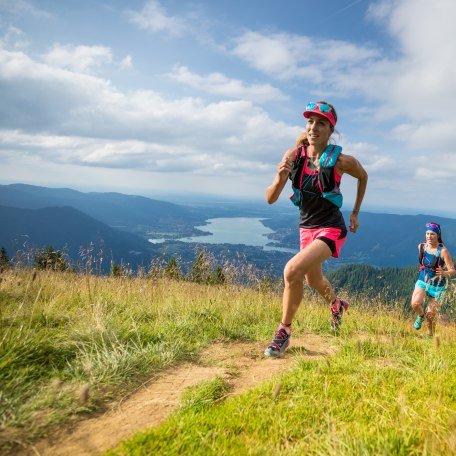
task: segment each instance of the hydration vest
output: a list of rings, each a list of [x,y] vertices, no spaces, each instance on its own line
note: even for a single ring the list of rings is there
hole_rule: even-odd
[[[439,245],[432,261],[431,265],[427,266],[424,265],[425,247],[426,243],[421,243],[419,249],[419,261],[420,265],[419,269],[421,270],[426,268],[431,270],[434,272],[436,271],[437,267],[441,266],[442,261],[441,254],[442,244],[439,244]]]
[[[342,207],[343,197],[340,191],[339,186],[335,179],[334,168],[343,147],[336,145],[328,145],[319,159],[318,182],[318,187],[321,193],[321,196],[329,201],[339,208]],[[293,194],[289,197],[293,204],[299,207],[302,206],[304,196],[302,190],[302,183],[307,156],[307,148],[301,145],[296,152],[296,157],[294,161],[290,175],[290,179],[292,183]]]

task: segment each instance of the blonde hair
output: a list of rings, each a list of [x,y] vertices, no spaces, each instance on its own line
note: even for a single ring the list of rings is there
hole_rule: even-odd
[[[305,130],[296,140],[295,145],[295,147],[306,146],[310,145],[307,139],[307,134]]]

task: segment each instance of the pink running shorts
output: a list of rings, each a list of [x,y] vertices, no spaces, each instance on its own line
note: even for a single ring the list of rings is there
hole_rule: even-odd
[[[317,239],[318,239],[326,243],[331,250],[332,254],[332,257],[338,258],[342,247],[346,240],[347,231],[339,228],[300,228],[300,249],[302,250],[312,242]]]

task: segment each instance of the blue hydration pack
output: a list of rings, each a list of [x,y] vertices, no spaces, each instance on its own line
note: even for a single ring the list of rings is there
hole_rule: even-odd
[[[419,247],[419,256],[420,270],[425,268],[429,269],[435,273],[436,269],[444,264],[444,262],[441,256],[441,252],[443,245],[444,244],[439,243],[437,250],[435,254],[431,254],[429,255],[433,255],[432,263],[426,266],[424,264],[425,251],[426,243],[421,243]]]
[[[318,182],[318,186],[322,196],[336,206],[342,208],[343,197],[340,191],[339,186],[335,179],[334,170],[335,165],[339,156],[342,151],[342,147],[337,145],[328,145],[319,159]],[[305,165],[307,158],[307,150],[305,146],[300,146],[297,150],[290,177],[292,184],[293,193],[290,197],[291,202],[301,208],[304,196],[302,190],[302,181]]]

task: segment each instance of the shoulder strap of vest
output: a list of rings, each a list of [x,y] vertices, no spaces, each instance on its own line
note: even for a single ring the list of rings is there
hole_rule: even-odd
[[[292,185],[296,188],[300,188],[301,178],[304,166],[305,159],[307,152],[305,146],[300,146],[296,148],[295,155],[293,162],[292,170],[290,176],[291,182],[292,180]]]
[[[419,264],[423,267],[424,267],[423,260],[424,257],[425,243],[420,243],[419,248]]]
[[[432,268],[435,269],[441,265],[441,256],[442,244],[439,244],[438,248],[436,252],[435,257],[433,261]]]
[[[432,261],[432,264],[430,265],[430,269],[434,271],[435,271],[438,266],[440,262],[440,258],[441,246],[439,245]]]
[[[322,167],[334,167],[340,154],[342,151],[342,147],[337,145],[328,145],[321,156],[319,160],[319,166]]]

